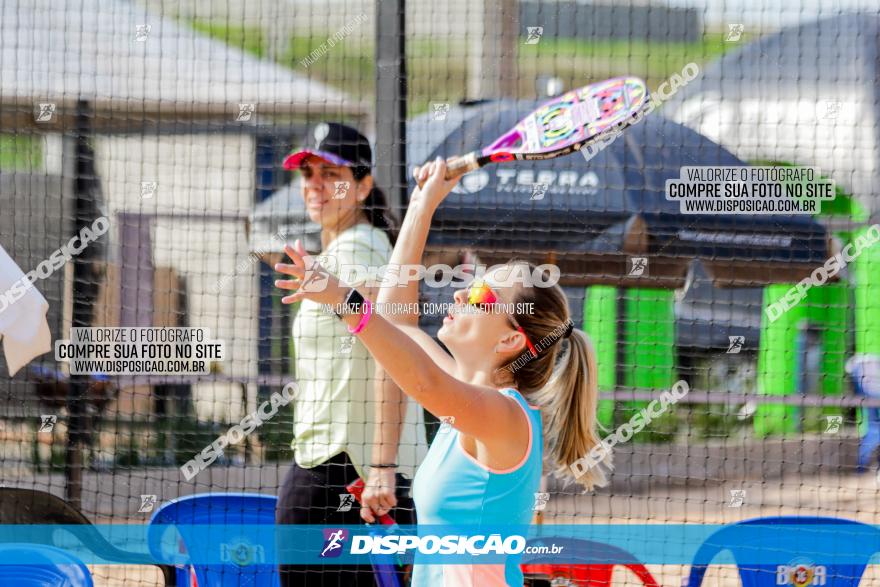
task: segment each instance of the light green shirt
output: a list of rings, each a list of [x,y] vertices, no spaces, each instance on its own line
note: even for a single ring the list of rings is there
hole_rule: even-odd
[[[303,300],[293,323],[292,333],[295,349],[295,375],[300,389],[294,399],[294,437],[292,445],[296,462],[303,468],[314,467],[345,451],[361,476],[365,477],[371,458],[375,417],[374,384],[375,363],[366,348],[331,311],[310,300]],[[392,250],[389,240],[383,231],[368,224],[358,224],[339,235],[321,254],[319,260],[327,270],[345,280],[351,286],[361,286],[366,279],[368,267],[378,268],[389,263]],[[422,408],[405,396],[408,405],[398,452],[399,471],[412,479],[427,450]]]

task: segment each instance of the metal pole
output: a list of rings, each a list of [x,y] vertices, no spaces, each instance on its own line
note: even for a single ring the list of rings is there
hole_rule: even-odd
[[[470,31],[468,85],[467,96],[471,99],[497,99],[516,96],[518,76],[517,61],[519,32],[519,0],[479,0],[469,4],[470,15],[475,21],[476,26],[471,25]]]
[[[94,153],[89,143],[92,137],[92,112],[87,101],[77,101],[75,114],[73,166],[74,217],[73,232],[78,235],[84,226],[91,225],[96,218],[96,199],[100,196],[94,162]],[[65,498],[74,508],[81,509],[84,460],[84,443],[88,437],[88,429],[86,405],[89,376],[71,374],[69,382],[67,402],[68,416],[68,432],[65,467]],[[99,248],[93,244],[73,259],[73,288],[72,327],[87,327],[91,325],[93,309],[96,301],[97,273],[93,261]]]
[[[388,195],[390,205],[395,208],[400,218],[407,203],[406,119],[407,111],[407,90],[405,36],[405,0],[377,0],[375,28],[376,42],[376,102],[375,179],[377,186],[385,190]]]
[[[773,404],[806,407],[880,407],[880,398],[849,395],[828,396],[745,394],[719,391],[715,392],[693,389],[675,403],[697,405],[737,405],[752,402],[758,404]],[[638,388],[618,386],[615,390],[602,393],[601,399],[612,399],[618,401],[650,401],[660,399],[661,394],[666,390],[647,390],[643,388]]]

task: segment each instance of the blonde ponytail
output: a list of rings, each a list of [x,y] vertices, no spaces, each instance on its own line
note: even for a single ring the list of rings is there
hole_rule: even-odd
[[[513,377],[517,389],[525,394],[530,402],[540,407],[543,418],[546,460],[556,477],[573,479],[587,489],[607,485],[606,469],[611,470],[612,459],[606,446],[600,442],[597,430],[597,413],[599,397],[596,355],[588,334],[574,328],[567,334],[572,325],[567,297],[558,284],[550,287],[523,287],[518,289],[515,296],[517,302],[533,303],[533,312],[514,315],[529,338],[535,342],[538,353],[536,357],[526,352],[503,365],[495,372],[506,371]],[[507,265],[521,264],[528,267],[530,276],[540,272],[539,268],[525,261],[512,260]]]
[[[588,467],[578,466],[600,442],[597,430],[598,386],[596,356],[592,343],[587,334],[574,328],[564,350],[559,364],[544,387],[531,396],[541,406],[544,417],[544,433],[548,449],[548,459],[556,476],[561,478],[572,477],[587,490],[607,485],[607,477],[602,465],[610,469],[612,465],[610,453],[601,464],[595,463]]]

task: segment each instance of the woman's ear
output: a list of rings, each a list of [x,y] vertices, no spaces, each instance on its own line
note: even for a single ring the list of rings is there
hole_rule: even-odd
[[[357,190],[356,197],[359,203],[363,203],[368,197],[373,187],[373,178],[371,175],[367,175],[361,180],[357,184]]]
[[[523,349],[527,349],[525,339],[521,333],[514,331],[512,331],[505,334],[496,345],[495,349],[497,353],[505,353],[521,351]]]

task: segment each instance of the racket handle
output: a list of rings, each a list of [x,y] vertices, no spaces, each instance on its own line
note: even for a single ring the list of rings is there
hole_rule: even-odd
[[[478,169],[480,166],[477,160],[478,152],[472,152],[460,157],[453,157],[446,160],[446,166],[447,164],[445,179],[450,180],[461,176],[467,173]]]
[[[359,478],[347,486],[347,491],[354,496],[358,503],[362,505],[362,494],[365,487],[364,481],[360,478]],[[394,519],[387,513],[379,516],[379,522],[383,525],[395,525]]]
[[[469,172],[481,168],[477,158],[479,153],[475,151],[459,157],[453,157],[446,160],[446,170],[445,179],[450,180],[461,176]],[[423,188],[424,182],[419,182],[419,188]],[[414,177],[416,172],[419,168],[413,168]]]

